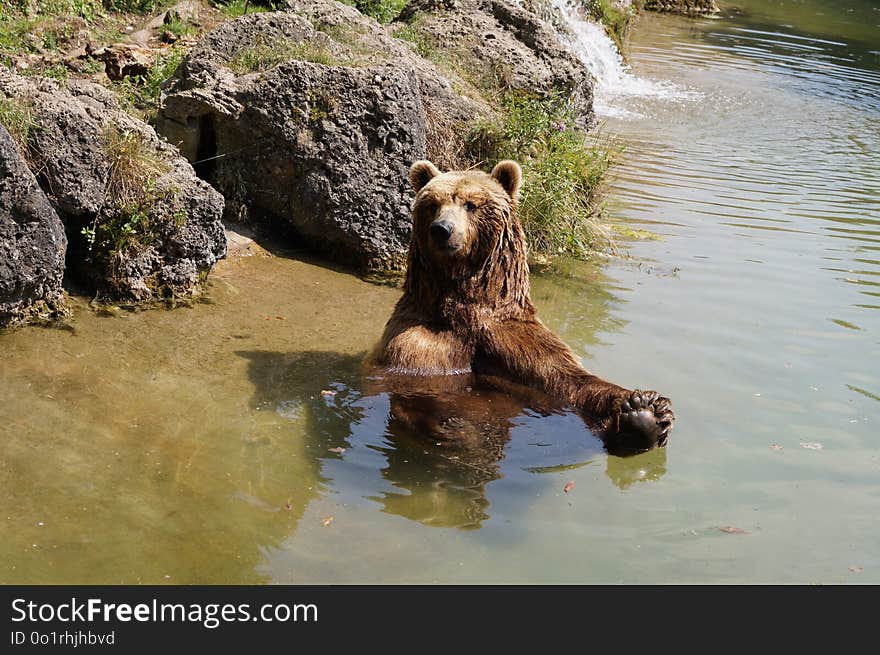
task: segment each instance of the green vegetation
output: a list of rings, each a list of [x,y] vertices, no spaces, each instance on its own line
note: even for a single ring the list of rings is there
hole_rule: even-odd
[[[593,16],[597,20],[603,24],[609,36],[615,43],[619,52],[623,53],[626,36],[631,21],[637,13],[636,3],[628,9],[620,9],[613,0],[581,0],[582,4]]]
[[[161,97],[161,87],[174,73],[177,69],[184,56],[184,50],[177,48],[171,48],[168,52],[157,57],[149,70],[145,75],[131,76],[112,83],[112,87],[122,103],[130,112],[134,113],[147,120],[152,120],[158,111]]]
[[[79,29],[83,28],[103,14],[103,8],[100,0],[49,0],[33,4],[22,0],[0,0],[0,53],[15,55],[48,51],[54,51],[72,39]]]
[[[23,71],[26,74],[36,74],[45,77],[55,79],[61,82],[67,82],[69,75],[68,69],[65,64],[60,62],[44,66],[37,69]]]
[[[397,38],[412,43],[419,55],[431,61],[450,77],[450,81],[458,93],[467,96],[476,96],[495,104],[502,95],[510,90],[514,71],[513,63],[501,57],[488,63],[477,60],[473,52],[478,43],[471,39],[454,43],[440,42],[425,24],[425,15],[418,13],[409,19],[407,23],[396,28],[391,34]]]
[[[109,10],[121,13],[136,13],[140,14],[155,13],[166,5],[171,4],[168,0],[104,0],[104,3]]]
[[[344,3],[355,7],[362,13],[373,18],[381,24],[388,24],[398,15],[406,4],[407,0],[340,0]]]
[[[341,60],[323,45],[306,42],[299,42],[287,39],[279,39],[266,41],[258,38],[253,44],[243,49],[227,62],[227,66],[237,74],[268,71],[282,62],[297,60],[327,65],[356,65],[353,60]]]
[[[8,131],[24,157],[30,159],[33,153],[30,143],[33,133],[40,127],[35,118],[33,106],[27,99],[20,97],[14,97],[10,98],[0,97],[0,122]]]
[[[182,19],[178,16],[173,16],[170,21],[165,23],[162,30],[161,38],[163,41],[170,42],[182,37],[195,33],[197,31],[195,27],[186,20]]]
[[[119,30],[127,24],[129,17],[115,11],[116,6],[122,7],[125,3],[96,0],[49,0],[38,2],[29,2],[25,0],[0,0],[0,59],[10,64],[13,57],[31,54],[54,55],[89,42],[102,44],[118,40],[123,33]],[[153,3],[156,7],[167,2]]]
[[[337,106],[337,102],[335,97],[325,91],[318,89],[311,89],[308,94],[309,110],[308,119],[310,123],[315,123],[332,118],[335,113]]]
[[[341,24],[331,25],[320,21],[312,23],[315,29],[325,34],[337,43],[348,48],[354,57],[349,57],[345,65],[372,65],[381,60],[387,59],[387,53],[365,44],[364,42],[365,30],[362,26],[353,24]]]
[[[231,18],[236,18],[245,15],[259,12],[274,11],[276,7],[276,3],[272,2],[267,2],[259,3],[252,0],[222,0],[212,3],[227,16]]]
[[[134,130],[126,130],[116,125],[110,125],[105,130],[103,137],[105,150],[110,163],[107,181],[107,194],[113,209],[100,213],[91,225],[84,227],[81,232],[93,257],[111,266],[118,265],[128,251],[135,247],[147,245],[157,238],[151,210],[158,200],[168,196],[168,192],[159,190],[156,185],[156,180],[170,170],[170,165],[157,154],[141,133]],[[171,217],[178,223],[177,212]]]
[[[393,36],[397,38],[413,44],[419,55],[425,58],[433,60],[435,54],[435,50],[423,33],[412,22],[408,24],[404,24],[393,31]]]
[[[111,125],[104,130],[104,146],[110,166],[107,183],[107,193],[116,204],[125,205],[142,200],[144,196],[144,181],[150,182],[169,170],[170,165],[158,155],[140,132],[133,130],[125,130],[116,125]]]
[[[466,138],[465,151],[475,164],[486,168],[500,160],[510,158],[520,162],[525,177],[520,200],[520,217],[530,246],[535,252],[581,256],[609,245],[608,232],[596,221],[604,176],[614,160],[614,148],[608,143],[590,142],[589,137],[576,127],[573,113],[562,96],[543,98],[521,92],[508,92],[502,102],[500,119],[496,122],[478,122]]]
[[[80,72],[89,76],[99,74],[105,71],[105,64],[99,60],[92,57],[87,57],[80,62]]]

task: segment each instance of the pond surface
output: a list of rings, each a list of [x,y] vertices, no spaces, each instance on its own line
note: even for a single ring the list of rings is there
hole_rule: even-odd
[[[486,428],[492,449],[409,438],[395,427],[396,398],[362,376],[359,360],[377,339],[399,293],[284,253],[271,256],[255,248],[219,264],[206,301],[171,311],[95,314],[80,300],[69,330],[31,328],[0,334],[0,583],[202,583],[483,582],[676,583],[689,582],[880,582],[880,137],[880,14],[866,2],[754,2],[713,21],[645,15],[634,33],[630,55],[633,73],[660,92],[611,98],[606,132],[617,133],[626,147],[609,200],[611,219],[662,237],[633,243],[630,259],[564,264],[533,276],[533,297],[543,317],[597,373],[626,386],[655,388],[672,397],[678,419],[668,448],[625,459],[608,456],[575,415],[524,407],[482,388],[472,390],[495,409],[458,426]]]

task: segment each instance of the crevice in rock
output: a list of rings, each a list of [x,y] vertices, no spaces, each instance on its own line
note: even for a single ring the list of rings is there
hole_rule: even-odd
[[[66,234],[68,244],[64,268],[63,287],[69,292],[81,295],[95,295],[98,290],[98,284],[95,275],[86,262],[88,254],[88,243],[82,232],[83,228],[91,224],[88,218],[67,214],[55,208],[61,220]]]
[[[214,116],[210,114],[206,114],[198,118],[198,139],[195,162],[193,168],[198,177],[210,183],[216,167],[217,147],[217,137]]]

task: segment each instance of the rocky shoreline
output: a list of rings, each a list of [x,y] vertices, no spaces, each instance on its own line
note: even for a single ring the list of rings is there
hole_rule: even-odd
[[[28,69],[34,56],[11,60],[0,72],[0,327],[46,321],[65,314],[64,286],[68,281],[98,299],[135,305],[196,295],[215,262],[227,252],[224,222],[242,223],[262,234],[293,239],[326,258],[363,274],[401,269],[409,238],[411,192],[405,174],[411,162],[428,157],[447,169],[486,165],[493,154],[510,152],[509,107],[537,109],[544,130],[562,131],[573,139],[592,125],[592,77],[584,64],[565,47],[550,2],[497,0],[411,0],[387,26],[336,0],[287,0],[275,9],[221,21],[184,51],[170,78],[161,83],[161,100],[149,124],[135,115],[115,93],[128,79],[150,80],[149,44],[179,38],[169,25],[199,25],[199,2],[183,2],[150,19],[124,43],[85,46],[67,59],[67,70],[97,65],[106,85],[65,73],[55,80]],[[543,157],[536,147],[547,135],[535,132],[531,142],[516,143],[526,159]],[[686,10],[715,3],[649,3],[662,11],[675,4]],[[617,2],[615,11],[634,12],[631,2]]]

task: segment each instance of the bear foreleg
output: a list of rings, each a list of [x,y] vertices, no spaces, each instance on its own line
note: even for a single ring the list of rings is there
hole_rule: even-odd
[[[628,390],[590,373],[580,364],[572,351],[564,342],[537,319],[500,321],[487,327],[481,336],[477,359],[489,371],[509,375],[521,383],[535,387],[570,404],[589,421],[595,422],[601,437],[614,446],[623,449],[643,450],[665,444],[674,419],[669,400],[654,391]]]

